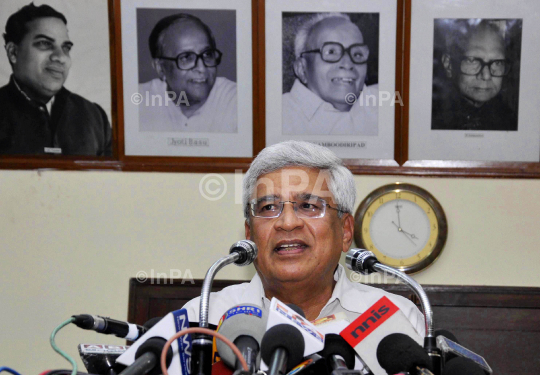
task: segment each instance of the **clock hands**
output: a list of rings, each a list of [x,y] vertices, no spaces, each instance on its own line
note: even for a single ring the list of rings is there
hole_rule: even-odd
[[[396,201],[396,209],[398,221],[398,224],[397,224],[393,221],[392,220],[392,224],[394,224],[398,230],[398,231],[402,233],[415,245],[417,244],[412,240],[414,239],[418,239],[415,234],[412,234],[406,231],[405,231],[401,228],[400,217],[400,207],[403,207],[401,206],[400,206],[398,201]]]

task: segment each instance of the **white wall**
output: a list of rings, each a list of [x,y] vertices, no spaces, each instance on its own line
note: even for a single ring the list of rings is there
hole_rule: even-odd
[[[204,174],[41,171],[0,171],[0,365],[10,366],[23,374],[37,373],[47,369],[69,368],[69,364],[50,348],[48,338],[54,328],[73,314],[92,313],[127,319],[128,280],[139,272],[170,273],[171,269],[184,275],[188,269],[194,278],[202,278],[213,261],[226,253],[230,245],[244,236],[241,204],[235,204],[234,174],[223,175],[228,187],[224,198],[210,202],[199,194],[199,183]],[[359,197],[357,204],[371,191],[384,184],[399,181],[416,184],[430,191],[442,205],[449,221],[449,238],[440,258],[432,267],[414,276],[420,283],[437,284],[540,286],[540,253],[537,249],[540,238],[538,222],[540,218],[540,180],[463,179],[355,176]],[[123,340],[81,330],[71,324],[59,332],[56,343],[71,355],[78,358],[77,343],[98,343],[123,344]],[[248,279],[254,274],[253,268],[242,269],[232,266],[220,271],[219,278]]]

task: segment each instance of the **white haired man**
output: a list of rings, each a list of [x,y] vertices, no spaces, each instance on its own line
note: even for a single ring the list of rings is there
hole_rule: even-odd
[[[346,14],[336,13],[322,13],[314,16],[301,25],[296,35],[294,71],[296,79],[290,92],[282,96],[282,134],[323,135],[355,135],[374,136],[378,135],[378,85],[366,86],[365,82],[369,52],[362,33]]]
[[[406,299],[366,285],[351,282],[346,276],[344,268],[338,264],[342,252],[347,252],[353,240],[354,220],[352,216],[356,196],[356,192],[352,174],[335,154],[326,148],[306,142],[288,141],[265,148],[253,161],[244,179],[243,186],[243,200],[245,220],[245,237],[257,243],[258,255],[254,262],[257,273],[250,282],[228,287],[210,295],[209,324],[217,325],[223,313],[231,307],[243,303],[255,304],[267,309],[271,299],[275,297],[285,303],[295,304],[303,310],[308,321],[341,312],[352,322],[383,296],[388,296],[401,310],[422,337],[424,333],[423,316],[414,305]],[[199,297],[185,304],[191,323],[199,320]]]

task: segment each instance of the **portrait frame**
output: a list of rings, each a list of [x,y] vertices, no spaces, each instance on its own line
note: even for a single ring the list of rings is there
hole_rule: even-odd
[[[376,57],[379,92],[391,92],[393,104],[393,94],[398,93],[402,99],[402,44],[396,41],[402,40],[403,22],[403,0],[388,0],[378,2],[343,0],[330,3],[326,2],[315,5],[306,0],[291,2],[283,0],[271,1],[271,7],[267,7],[269,0],[259,0],[260,23],[264,22],[264,29],[261,25],[259,36],[262,60],[266,63],[261,68],[260,77],[265,77],[265,87],[261,91],[261,97],[265,97],[264,108],[261,112],[265,126],[265,144],[268,145],[289,139],[309,141],[327,146],[344,159],[347,166],[355,173],[379,173],[391,170],[401,164],[401,106],[397,105],[379,106],[378,134],[374,136],[350,135],[345,134],[333,135],[287,135],[282,129],[282,103],[285,51],[291,38],[285,35],[286,22],[282,20],[285,13],[297,13],[301,15],[307,13],[341,12],[356,15],[372,13],[379,14],[378,53]],[[278,80],[275,76],[276,72],[281,72],[282,77]]]
[[[67,89],[100,106],[105,112],[111,126],[112,138],[112,156],[69,155],[53,154],[0,154],[0,169],[32,169],[47,168],[70,169],[86,169],[90,166],[96,169],[109,169],[117,165],[118,153],[118,118],[116,96],[117,79],[114,73],[117,65],[117,59],[115,47],[114,7],[113,0],[86,0],[75,4],[68,0],[37,0],[33,2],[37,6],[44,4],[50,5],[66,17],[69,36],[74,43],[74,48],[71,52],[71,69],[64,85]],[[4,30],[7,18],[24,5],[28,5],[32,1],[20,0],[5,0],[0,6],[0,22]],[[6,85],[5,78],[11,76],[11,69],[3,56],[0,71],[1,86]],[[88,71],[96,74],[92,82],[88,82]],[[93,38],[87,38],[89,34],[93,34]]]
[[[255,0],[235,0],[226,4],[218,0],[188,1],[181,4],[173,0],[164,0],[154,1],[148,0],[126,1],[114,0],[121,26],[118,34],[122,36],[121,51],[123,64],[117,67],[117,74],[123,78],[123,87],[118,96],[121,107],[123,122],[119,132],[120,140],[120,158],[126,169],[192,171],[196,170],[229,171],[246,168],[256,153],[261,149],[260,133],[257,129],[257,118],[254,114],[259,106],[255,94],[257,90],[257,51],[254,47],[257,39],[257,4]],[[159,11],[173,11],[191,13],[198,11],[215,16],[221,12],[234,12],[236,37],[235,44],[236,73],[241,84],[237,84],[238,94],[238,132],[229,134],[220,133],[146,132],[139,131],[138,112],[137,106],[130,103],[132,95],[137,92],[139,73],[135,64],[128,62],[138,58],[137,47],[138,42],[134,36],[138,34],[136,19],[137,9],[147,9]],[[219,37],[216,37],[219,50]],[[167,141],[171,147],[167,148]]]
[[[534,66],[534,62],[540,55],[540,49],[535,45],[533,37],[540,31],[540,4],[527,0],[510,3],[498,0],[464,1],[451,3],[444,1],[408,0],[405,7],[405,70],[409,72],[405,77],[405,104],[403,118],[402,148],[404,155],[403,171],[407,174],[476,177],[540,177],[540,120],[540,107],[535,99],[534,80],[526,78],[540,76],[540,68]],[[448,33],[445,40],[440,38],[442,21],[448,25],[456,21],[476,25],[480,22],[507,25],[504,29],[506,55],[512,53],[511,70],[499,92],[502,101],[508,102],[509,90],[514,89],[517,117],[517,130],[480,130],[469,127],[465,130],[432,128],[432,115],[439,107],[435,107],[436,82],[441,82],[437,75],[436,66],[439,62],[443,45],[437,42],[443,40],[447,48],[452,42]],[[457,77],[453,87],[455,91],[467,89],[461,87]],[[519,30],[513,32],[511,26],[520,25]],[[466,127],[467,123],[462,122],[460,126]]]

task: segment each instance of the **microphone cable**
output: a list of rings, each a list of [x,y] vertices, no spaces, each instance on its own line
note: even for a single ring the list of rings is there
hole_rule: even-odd
[[[71,357],[56,345],[55,341],[55,337],[58,331],[67,325],[72,323],[76,320],[72,316],[71,318],[65,321],[55,328],[51,334],[50,339],[50,343],[53,349],[64,358],[71,363],[73,369],[71,374],[73,375],[77,375],[77,364],[73,358]]]
[[[0,366],[0,372],[5,371],[6,371],[14,375],[21,375],[21,374],[14,370],[6,366],[2,366],[1,368]]]

